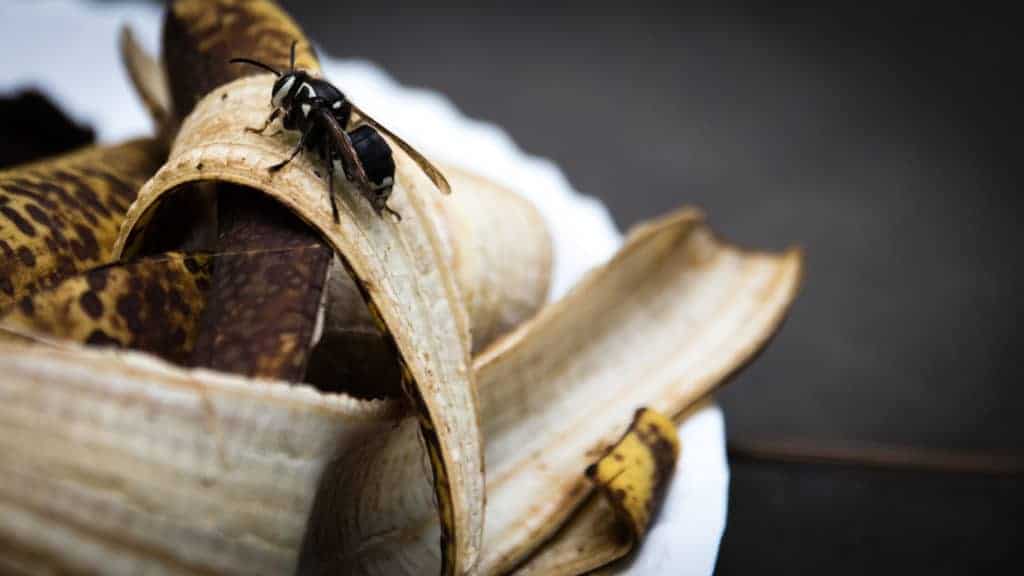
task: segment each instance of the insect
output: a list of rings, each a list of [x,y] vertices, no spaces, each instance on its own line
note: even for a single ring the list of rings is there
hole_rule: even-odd
[[[290,67],[285,74],[264,63],[246,58],[233,58],[228,62],[248,64],[269,71],[277,76],[271,95],[272,112],[262,127],[246,129],[261,134],[283,113],[282,125],[287,130],[298,130],[301,134],[298,144],[286,159],[268,168],[271,173],[280,170],[305,149],[313,148],[325,163],[328,177],[328,189],[334,220],[338,222],[338,211],[333,191],[333,179],[338,163],[348,181],[353,183],[379,215],[386,211],[401,221],[401,215],[387,205],[394,184],[395,166],[390,146],[380,134],[385,134],[412,158],[439,190],[446,194],[450,193],[450,186],[442,173],[411,146],[357,107],[333,84],[294,67],[296,42],[291,44]]]

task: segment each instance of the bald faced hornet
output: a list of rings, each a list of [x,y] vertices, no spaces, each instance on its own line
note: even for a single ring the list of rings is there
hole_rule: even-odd
[[[333,192],[333,176],[339,165],[347,180],[355,185],[379,215],[385,211],[401,220],[401,216],[387,205],[394,184],[395,166],[390,147],[381,134],[385,134],[412,158],[439,190],[450,194],[450,186],[441,172],[407,143],[351,103],[339,89],[327,81],[295,67],[296,42],[292,42],[290,69],[283,73],[264,63],[245,58],[233,58],[229,62],[248,64],[269,71],[277,76],[271,92],[272,111],[262,127],[246,129],[261,134],[281,115],[285,130],[298,130],[301,134],[298,144],[287,158],[268,168],[271,173],[280,170],[306,148],[312,148],[324,162],[328,177],[328,189],[334,220],[338,222],[338,211]]]

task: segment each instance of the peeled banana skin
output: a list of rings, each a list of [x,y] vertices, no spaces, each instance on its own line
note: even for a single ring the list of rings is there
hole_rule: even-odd
[[[773,254],[742,250],[716,238],[697,210],[683,209],[633,229],[621,250],[557,302],[543,306],[551,269],[550,233],[531,205],[464,169],[445,167],[454,194],[442,197],[408,157],[398,151],[394,204],[403,215],[401,224],[382,219],[344,182],[337,183],[342,222],[334,223],[316,158],[300,158],[272,177],[265,169],[289,153],[296,136],[247,133],[268,115],[272,76],[224,66],[235,55],[286,63],[291,40],[298,40],[298,65],[316,73],[316,57],[294,22],[273,1],[170,2],[162,60],[143,54],[127,33],[121,40],[131,74],[159,129],[154,139],[100,147],[0,173],[0,483],[0,571],[139,573],[577,574],[622,558],[641,541],[662,496],[679,450],[674,425],[767,344],[797,293],[803,272],[799,250]],[[308,279],[275,294],[260,292],[257,277],[229,271],[281,260],[312,262],[320,262]],[[253,345],[267,334],[246,327],[272,324],[268,301],[286,302],[297,322],[270,345]],[[256,244],[224,244],[225,215],[262,231]],[[363,364],[359,384],[328,360],[348,354]],[[298,382],[312,374],[320,367],[316,388]]]

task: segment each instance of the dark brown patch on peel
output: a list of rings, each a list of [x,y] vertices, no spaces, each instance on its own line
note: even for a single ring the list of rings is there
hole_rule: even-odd
[[[79,303],[88,316],[94,319],[98,319],[103,314],[103,305],[97,296],[95,292],[90,291],[82,294],[79,299]]]
[[[36,262],[36,258],[31,249],[25,246],[20,246],[17,251],[17,255],[20,262],[26,267],[30,268],[35,266]]]
[[[100,329],[96,329],[89,333],[89,334],[85,341],[86,344],[97,346],[108,346],[121,347],[122,345],[119,341],[113,338]]]
[[[119,316],[124,320],[127,327],[131,332],[141,332],[143,325],[141,316],[142,300],[138,293],[132,292],[119,297],[116,302],[116,309]]]
[[[192,359],[193,364],[246,375],[300,381],[304,377],[328,266],[334,254],[304,223],[275,201],[250,189],[225,186],[218,198],[220,233],[216,252],[232,256],[218,258],[214,269],[197,347]]]
[[[24,218],[15,210],[7,206],[0,207],[0,212],[9,220],[14,224],[21,233],[31,237],[36,236],[36,231],[33,225]]]
[[[101,268],[89,272],[86,276],[87,284],[90,290],[96,291],[98,292],[103,291],[107,284],[108,268]]]
[[[22,314],[24,314],[31,317],[34,313],[34,306],[32,300],[29,298],[24,298],[19,301],[19,308]]]

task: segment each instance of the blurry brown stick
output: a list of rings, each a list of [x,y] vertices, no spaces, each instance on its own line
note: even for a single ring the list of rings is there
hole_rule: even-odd
[[[1015,476],[1024,473],[1024,458],[1015,455],[970,451],[956,451],[915,447],[874,444],[846,445],[833,445],[807,440],[790,438],[766,440],[734,440],[729,442],[728,451],[730,458],[738,460],[759,461],[772,461],[807,464],[827,464],[901,470],[917,470],[950,473],[968,473]]]

